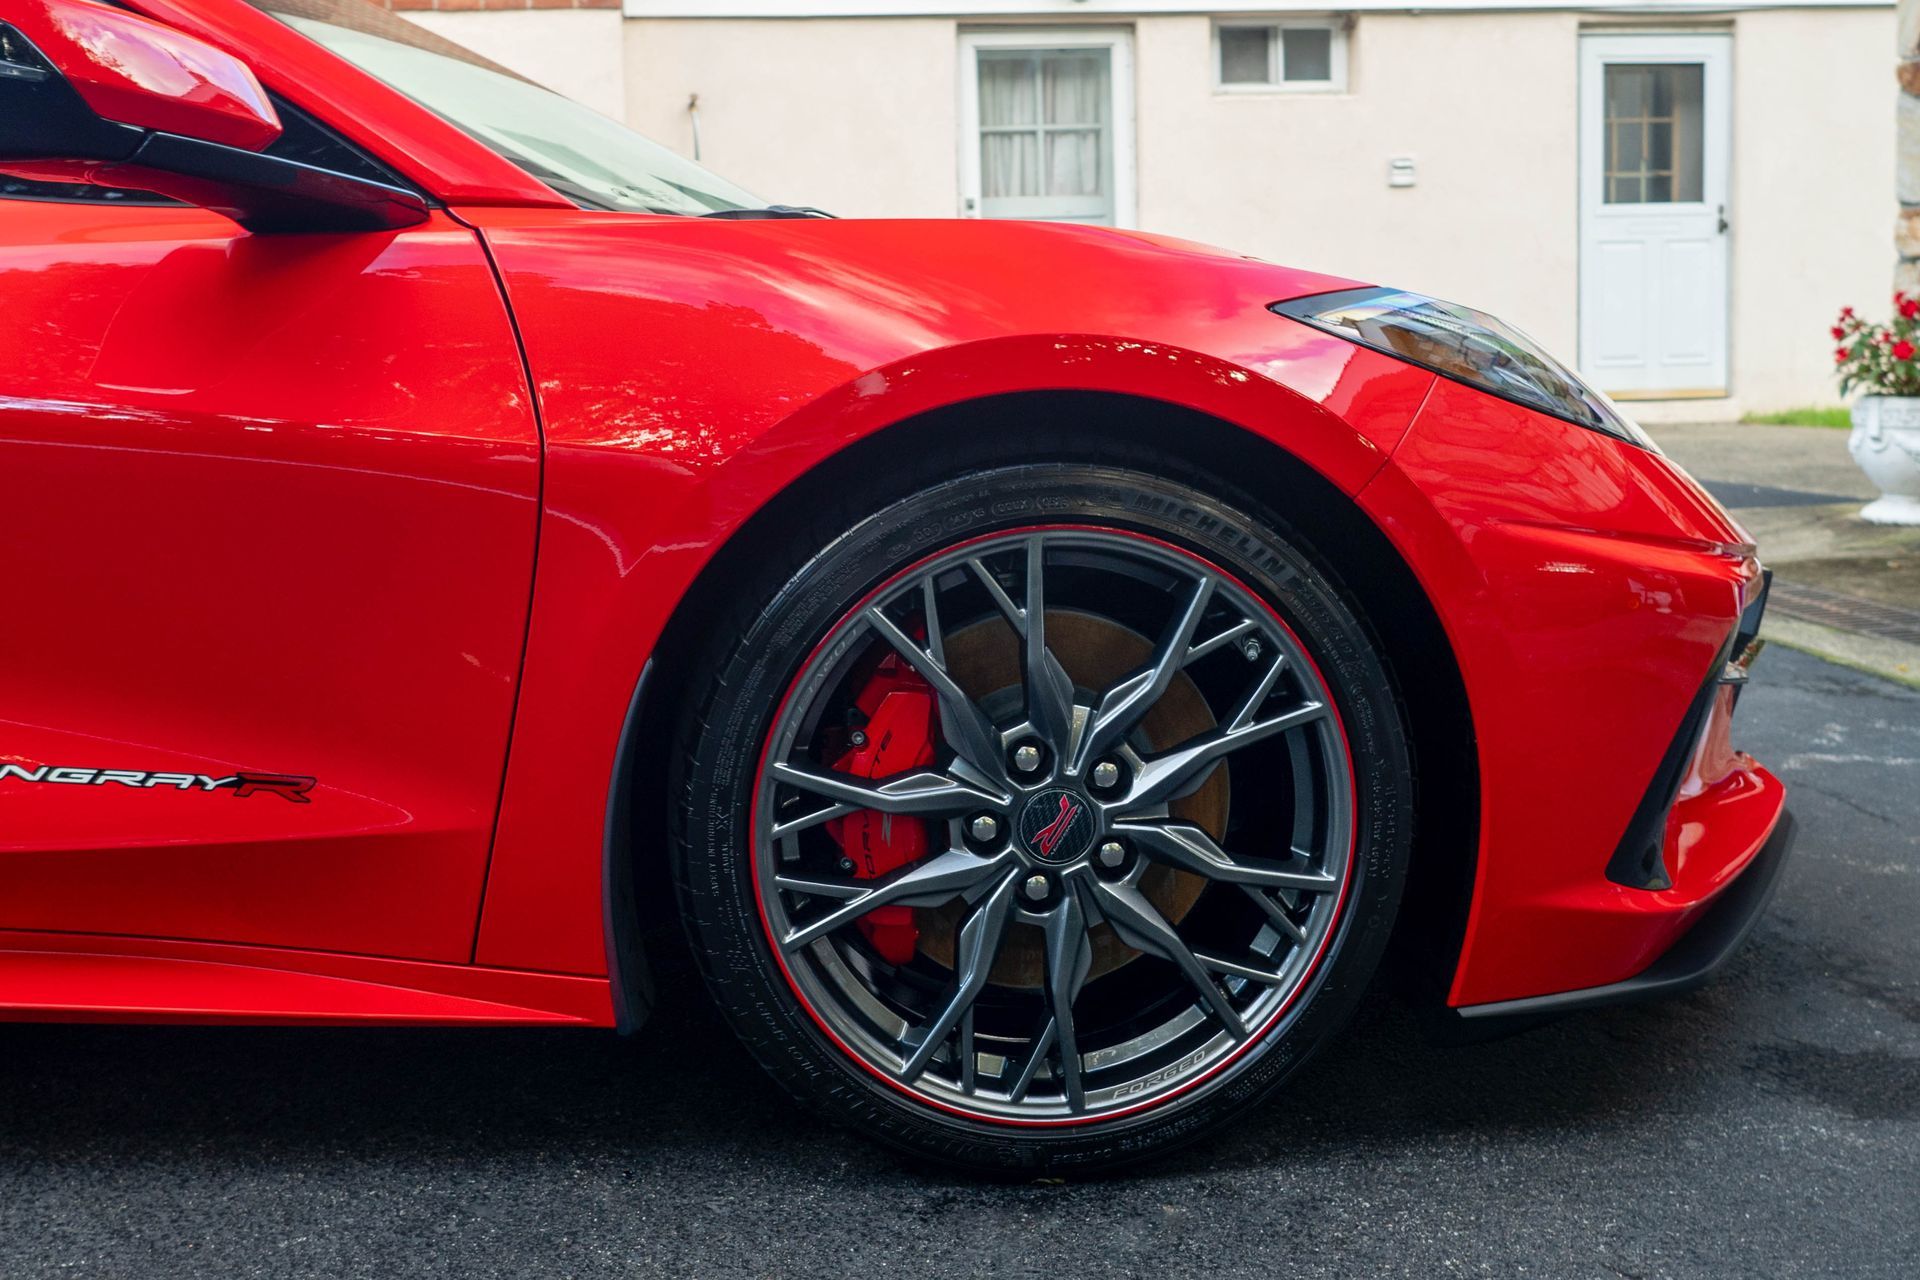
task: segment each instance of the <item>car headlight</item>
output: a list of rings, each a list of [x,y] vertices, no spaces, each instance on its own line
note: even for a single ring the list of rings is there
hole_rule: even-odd
[[[1658,452],[1656,444],[1635,424],[1623,416],[1606,395],[1594,389],[1524,335],[1483,312],[1409,292],[1384,288],[1365,288],[1315,295],[1272,304],[1270,310],[1523,406]]]

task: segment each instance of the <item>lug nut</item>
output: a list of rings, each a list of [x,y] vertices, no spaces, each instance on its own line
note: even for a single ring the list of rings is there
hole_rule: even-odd
[[[848,857],[841,857],[838,861],[838,868],[843,873],[850,874],[855,871],[856,866],[852,859]]]
[[[1115,761],[1103,760],[1094,765],[1091,774],[1091,779],[1094,786],[1101,789],[1109,789],[1117,785],[1120,779],[1120,767]]]
[[[968,830],[974,839],[981,842],[990,842],[998,837],[998,822],[993,815],[984,813],[974,817],[969,824]]]
[[[1098,860],[1101,866],[1110,869],[1117,869],[1124,863],[1126,855],[1125,847],[1118,840],[1107,840],[1098,848]]]
[[[853,747],[863,747],[868,743],[868,738],[865,732],[856,728],[850,735],[850,742]]]
[[[1011,757],[1014,768],[1024,774],[1031,774],[1040,767],[1042,756],[1039,747],[1031,743],[1023,743],[1015,748]]]
[[[1022,891],[1028,899],[1036,902],[1044,899],[1048,896],[1050,885],[1046,875],[1036,874],[1027,879],[1022,886]]]
[[[1246,660],[1251,661],[1257,660],[1262,652],[1262,646],[1258,638],[1250,637],[1241,644],[1241,650]]]

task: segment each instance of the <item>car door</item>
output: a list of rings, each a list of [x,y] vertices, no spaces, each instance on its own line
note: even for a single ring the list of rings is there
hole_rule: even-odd
[[[485,254],[471,231],[444,214],[402,231],[251,236],[216,214],[121,193],[10,182],[0,185],[0,696],[0,929],[177,938],[464,962],[471,957],[526,628],[537,522],[540,446],[513,331]]]

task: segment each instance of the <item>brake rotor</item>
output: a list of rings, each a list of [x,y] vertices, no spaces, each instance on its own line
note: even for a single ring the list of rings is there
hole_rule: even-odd
[[[1077,611],[1049,609],[1044,617],[1048,646],[1076,687],[1098,690],[1111,687],[1146,664],[1155,646],[1146,637],[1107,619]],[[976,703],[1021,688],[1019,638],[1003,620],[990,618],[956,631],[946,638],[944,652],[948,673]],[[1217,722],[1195,684],[1182,672],[1142,720],[1138,731],[1150,749],[1182,742],[1215,728]],[[1007,932],[989,981],[1018,989],[1039,989],[1044,971],[1044,937],[1039,927],[1016,923]],[[1189,912],[1206,884],[1200,877],[1154,863],[1147,868],[1139,884],[1143,894],[1175,925]],[[1227,770],[1217,768],[1199,790],[1168,805],[1172,815],[1202,828],[1217,841],[1223,838],[1230,801]],[[940,907],[916,911],[920,952],[944,966],[953,968],[957,931],[967,905],[957,899]],[[1118,969],[1140,956],[1103,923],[1090,930],[1092,961],[1089,980]]]

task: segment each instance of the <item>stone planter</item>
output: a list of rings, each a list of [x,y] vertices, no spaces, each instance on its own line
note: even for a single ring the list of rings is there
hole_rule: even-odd
[[[1920,525],[1920,397],[1866,396],[1855,402],[1851,410],[1853,426],[1848,446],[1853,459],[1882,492],[1882,496],[1862,509],[1860,518],[1878,524]]]

